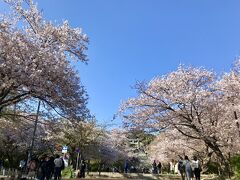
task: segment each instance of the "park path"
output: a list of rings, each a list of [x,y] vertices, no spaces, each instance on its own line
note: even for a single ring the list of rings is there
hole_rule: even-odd
[[[89,173],[91,174],[87,176],[86,179],[103,180],[112,180],[123,179],[121,180],[128,179],[147,180],[181,180],[181,177],[178,175],[165,174],[157,175],[151,174],[133,173],[128,174],[120,173],[114,173],[103,172],[100,177],[98,174],[99,173]],[[215,180],[217,179],[215,175],[203,175],[201,179],[202,180]]]
[[[87,177],[84,179],[90,180],[124,180],[128,179],[147,180],[181,180],[181,177],[178,175],[172,175],[168,174],[156,175],[151,174],[133,173],[127,174],[119,173],[115,173],[103,172],[99,177],[98,173],[91,172],[90,175],[86,176]],[[213,175],[203,175],[201,179],[202,180],[217,180],[217,177]],[[62,178],[62,180],[79,180],[79,178]],[[0,176],[0,180],[2,178],[4,178],[4,180],[8,180],[11,179],[6,176]]]

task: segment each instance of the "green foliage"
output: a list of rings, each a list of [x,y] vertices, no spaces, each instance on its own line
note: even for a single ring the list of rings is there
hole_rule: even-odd
[[[219,169],[219,164],[216,162],[210,161],[206,164],[207,167],[207,171],[204,173],[209,174],[218,174],[219,172],[218,173]]]
[[[96,172],[98,171],[99,166],[99,162],[95,161],[97,162],[91,163],[91,171]]]
[[[237,178],[240,179],[240,154],[236,155],[231,158],[231,164],[233,167]]]
[[[162,173],[166,174],[170,172],[170,165],[168,164],[161,164],[163,165],[162,168]]]
[[[62,171],[62,176],[66,178],[73,178],[74,170],[71,166],[67,167]]]
[[[119,170],[117,171],[123,172],[124,162],[124,160],[119,160],[113,163],[113,167],[115,167]]]
[[[146,132],[142,130],[137,130],[133,129],[129,131],[128,134],[128,138],[131,139],[140,139],[141,143],[143,143],[144,146],[146,146],[150,144],[156,136],[155,135],[148,132]]]

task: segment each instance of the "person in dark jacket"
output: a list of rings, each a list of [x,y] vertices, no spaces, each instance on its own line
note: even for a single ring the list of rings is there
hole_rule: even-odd
[[[54,168],[55,166],[54,161],[54,157],[52,156],[50,156],[48,161],[47,162],[48,171],[47,172],[47,178],[52,179],[52,178],[54,174]]]
[[[159,174],[163,173],[162,172],[162,165],[160,161],[159,161],[157,165],[158,173]]]
[[[86,165],[85,160],[82,160],[80,169],[80,173],[79,177],[81,178],[85,178]]]
[[[152,172],[153,174],[157,174],[157,167],[156,160],[154,160],[152,166]]]
[[[44,180],[46,176],[47,164],[46,160],[46,156],[44,156],[40,158],[39,167],[38,165],[37,174],[37,179]]]
[[[185,176],[184,172],[185,172],[184,162],[182,157],[181,156],[178,162],[178,170],[181,176],[182,180],[185,180]]]

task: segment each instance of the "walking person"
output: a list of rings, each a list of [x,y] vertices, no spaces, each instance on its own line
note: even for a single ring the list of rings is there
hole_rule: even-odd
[[[80,176],[78,177],[82,178],[85,178],[86,165],[85,160],[82,160],[80,170]]]
[[[174,174],[178,174],[179,173],[178,168],[178,161],[174,166]]]
[[[124,167],[124,173],[128,173],[129,165],[129,161],[127,160],[129,159],[125,160]]]
[[[27,171],[28,177],[32,178],[30,179],[35,178],[37,167],[38,162],[36,158],[33,158],[28,162],[27,167]]]
[[[48,157],[44,156],[40,158],[40,161],[37,172],[37,179],[41,180],[45,180],[45,179],[47,175],[47,163],[46,158]]]
[[[157,174],[157,167],[156,160],[154,160],[152,166],[152,172],[153,174]]]
[[[54,170],[55,166],[54,161],[54,157],[52,156],[50,156],[48,161],[47,162],[47,166],[49,170],[47,176],[50,178],[48,179],[52,179],[52,178],[54,175]]]
[[[54,171],[54,162],[52,161],[51,160],[49,156],[48,155],[45,159],[46,165],[45,163],[44,170],[44,177],[46,177],[46,180],[50,180],[52,176],[52,174]]]
[[[26,162],[24,159],[20,161],[19,166],[19,170],[20,170],[18,174],[18,178],[21,178],[26,169]],[[0,172],[1,170],[1,161],[0,163]]]
[[[188,157],[189,156],[185,156],[184,161],[185,172],[187,179],[188,180],[192,180],[193,174],[191,164]]]
[[[196,180],[200,180],[200,176],[201,168],[200,163],[196,156],[194,156],[192,162],[192,169],[194,173],[194,175],[196,179]]]
[[[175,170],[174,165],[174,160],[172,159],[170,163],[170,173],[173,174],[174,174],[174,168]]]
[[[19,167],[22,173],[25,171],[25,168],[26,168],[26,160],[23,159],[23,160],[20,161],[20,163],[19,163]],[[0,165],[0,169],[1,169],[1,165]],[[0,163],[1,164],[1,163]]]
[[[185,169],[183,159],[181,156],[178,162],[178,170],[181,176],[182,180],[185,180],[185,173],[184,175]]]
[[[157,166],[158,170],[158,174],[161,174],[162,172],[162,165],[160,161],[159,161]]]
[[[54,166],[55,164],[54,171],[54,180],[61,180],[61,172],[63,164],[63,160],[61,159],[59,155],[56,155],[56,157],[54,161]]]

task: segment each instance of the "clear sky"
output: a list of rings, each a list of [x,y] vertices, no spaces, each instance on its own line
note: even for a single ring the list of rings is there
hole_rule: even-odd
[[[60,22],[66,18],[73,27],[82,27],[84,31],[90,39],[89,49],[87,52],[89,59],[89,65],[79,64],[77,68],[90,97],[88,106],[93,114],[101,121],[110,121],[117,110],[121,101],[135,95],[135,91],[131,88],[137,80],[149,80],[157,75],[163,75],[176,69],[180,63],[187,65],[202,66],[208,69],[212,69],[220,73],[224,71],[229,71],[236,56],[240,55],[240,0],[38,0],[38,5],[43,11],[44,15],[47,19],[56,20]]]

